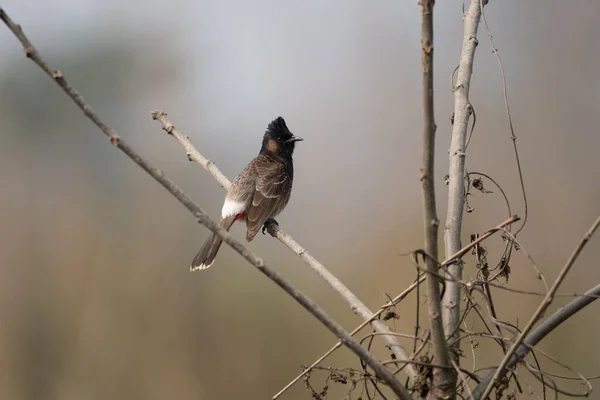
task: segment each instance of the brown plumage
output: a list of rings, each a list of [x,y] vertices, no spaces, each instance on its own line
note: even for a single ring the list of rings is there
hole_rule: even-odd
[[[274,218],[284,209],[288,202],[291,194],[293,179],[293,161],[292,156],[296,142],[304,139],[295,136],[289,131],[283,118],[279,117],[270,123],[264,135],[260,152],[235,179],[226,196],[222,211],[222,218],[219,224],[228,231],[236,220],[245,219],[247,229],[246,240],[251,241],[268,220]],[[213,233],[206,241],[192,262],[191,270],[206,269],[212,265],[222,243],[221,239]]]

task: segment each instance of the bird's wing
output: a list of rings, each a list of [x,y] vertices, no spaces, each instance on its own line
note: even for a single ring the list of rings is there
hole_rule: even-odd
[[[267,219],[275,217],[286,205],[289,200],[292,182],[290,174],[284,163],[274,159],[267,155],[262,155],[257,158],[254,163],[257,173],[256,186],[253,198],[247,216],[247,240],[251,241],[262,227]]]
[[[222,217],[225,218],[232,215],[236,215],[247,210],[250,205],[254,195],[257,175],[255,166],[253,161],[238,175],[227,192],[222,210]]]

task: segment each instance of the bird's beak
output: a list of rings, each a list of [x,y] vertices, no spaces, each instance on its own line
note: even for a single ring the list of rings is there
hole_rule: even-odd
[[[289,139],[284,143],[291,143],[301,141],[305,140],[304,139],[298,136],[293,136],[293,137]]]

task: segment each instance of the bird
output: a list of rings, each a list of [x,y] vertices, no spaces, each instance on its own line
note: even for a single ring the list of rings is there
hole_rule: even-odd
[[[281,213],[288,203],[290,198],[292,188],[294,171],[292,158],[296,143],[304,139],[294,135],[288,128],[284,119],[280,116],[270,122],[263,136],[262,143],[259,153],[236,178],[227,192],[222,208],[219,225],[228,231],[236,221],[246,221],[246,238],[248,242],[252,241],[261,228],[264,235],[266,223],[275,222],[274,217]],[[190,267],[191,271],[208,269],[212,265],[222,244],[222,240],[216,233],[212,233],[194,258]]]

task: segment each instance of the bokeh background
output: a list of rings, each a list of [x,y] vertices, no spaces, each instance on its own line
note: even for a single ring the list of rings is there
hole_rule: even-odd
[[[420,8],[415,1],[216,1],[6,0],[1,4],[43,54],[82,93],[103,119],[212,215],[218,216],[224,192],[207,172],[187,161],[183,149],[150,119],[152,109],[167,110],[173,123],[232,179],[259,150],[260,138],[270,120],[282,114],[292,131],[306,139],[295,150],[296,176],[293,198],[278,222],[373,309],[408,286],[415,273],[405,253],[422,245],[421,198],[419,178],[421,129]],[[174,198],[109,143],[47,76],[25,57],[16,38],[2,25],[0,39],[0,399],[190,399],[269,398],[332,345],[336,339],[283,292],[226,247],[211,270],[190,274],[188,264],[208,233]],[[548,280],[552,280],[600,210],[600,149],[599,5],[598,1],[490,1],[486,14],[503,61],[527,191],[529,219],[520,239]],[[491,174],[506,190],[516,214],[525,215],[503,100],[500,70],[482,25],[471,90],[478,123],[467,156],[469,170]],[[453,100],[449,77],[459,58],[462,40],[462,2],[449,0],[435,5],[435,68],[437,136],[436,186],[440,221],[445,220],[447,155]],[[271,237],[260,235],[250,246],[351,331],[360,321],[334,292],[297,258]],[[546,339],[540,347],[587,375],[599,374],[598,310],[594,304]],[[495,194],[470,197],[474,212],[465,216],[464,243],[472,232],[482,232],[506,218],[507,212],[497,190],[486,184]],[[600,281],[599,238],[593,238],[560,292],[582,292]],[[499,316],[522,327],[540,298],[496,291]],[[532,290],[543,289],[522,251],[514,256],[509,287]],[[413,332],[415,297],[398,307],[397,331]],[[482,341],[477,364],[481,367],[497,364],[498,350]],[[343,348],[323,365],[359,367],[356,359]],[[282,398],[307,400],[311,396],[300,383]],[[347,387],[331,386],[329,398],[341,398]],[[490,258],[498,254],[502,241],[489,241]],[[475,276],[473,259],[467,259],[465,276]],[[542,365],[555,372],[564,372],[542,358]],[[312,382],[318,388],[325,375],[315,374]],[[522,379],[536,388],[535,380],[523,372]],[[536,398],[525,384],[523,398]],[[233,234],[242,239],[243,227],[236,227]],[[561,297],[551,310],[568,300]],[[577,383],[564,386],[581,390]]]

